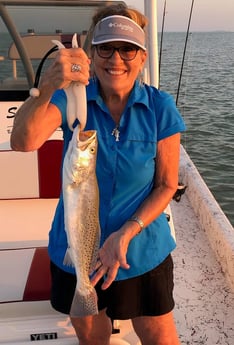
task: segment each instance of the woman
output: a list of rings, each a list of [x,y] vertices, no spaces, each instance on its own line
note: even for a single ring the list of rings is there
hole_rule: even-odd
[[[85,129],[97,129],[99,144],[96,170],[100,191],[100,209],[101,241],[99,253],[100,263],[91,280],[97,291],[99,314],[80,318],[70,317],[81,345],[109,345],[112,328],[110,319],[131,319],[133,326],[143,345],[168,344],[179,344],[172,313],[174,305],[173,296],[173,265],[170,253],[176,247],[163,211],[177,189],[180,139],[180,132],[186,129],[171,96],[136,80],[142,72],[147,55],[144,30],[147,20],[142,14],[123,5],[113,5],[99,11],[93,18],[93,24],[91,54],[93,77],[89,79],[90,60],[82,49],[61,49],[52,65],[43,76],[39,86],[39,98],[30,97],[19,110],[15,119],[11,140],[13,150],[29,151],[38,149],[60,125],[64,133],[64,154],[72,134],[68,127],[66,117],[66,96],[62,89],[69,85],[72,80],[87,84],[88,119]],[[49,253],[51,260],[52,286],[52,305],[58,311],[69,314],[76,282],[74,270],[62,264],[67,245],[64,223],[63,199],[60,198],[50,233],[49,242]]]

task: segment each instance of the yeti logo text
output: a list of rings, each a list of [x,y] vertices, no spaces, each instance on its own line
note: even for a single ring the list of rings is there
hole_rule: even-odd
[[[48,340],[57,339],[57,333],[55,332],[51,332],[53,333],[43,333],[31,334],[30,336],[30,340],[33,341]]]
[[[122,24],[120,23],[110,23],[109,26],[110,28],[114,27],[119,28],[122,30],[133,32],[133,28],[131,26]]]

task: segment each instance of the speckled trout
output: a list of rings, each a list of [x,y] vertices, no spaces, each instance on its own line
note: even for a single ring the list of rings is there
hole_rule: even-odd
[[[82,131],[86,125],[87,113],[86,86],[77,82],[71,82],[69,86],[64,89],[67,97],[67,120],[69,128],[73,131],[73,123],[77,118],[79,122],[74,131],[65,156],[63,164],[63,191],[64,207],[65,229],[67,236],[68,248],[65,255],[64,262],[65,265],[74,265],[77,278],[77,284],[70,312],[70,316],[79,317],[97,314],[98,312],[96,291],[90,282],[89,273],[94,270],[97,260],[100,238],[99,213],[99,194],[97,181],[95,172],[96,168],[97,142],[97,138],[96,131],[92,130],[88,131]],[[77,36],[75,33],[72,39],[72,48],[78,48]],[[59,41],[54,40],[53,43],[57,45],[59,49],[65,49],[65,46]]]
[[[64,264],[68,265],[73,264],[76,270],[77,284],[70,312],[71,317],[79,317],[98,314],[96,291],[90,282],[89,273],[94,270],[98,254],[100,238],[99,211],[99,193],[95,169],[96,165],[97,145],[97,138],[96,131],[92,130],[88,131],[80,131],[78,125],[75,129],[66,154],[64,159],[63,170],[63,188],[65,227],[68,243],[68,248],[64,260]]]

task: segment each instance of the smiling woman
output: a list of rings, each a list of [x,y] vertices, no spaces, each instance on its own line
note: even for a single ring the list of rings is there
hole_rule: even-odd
[[[40,91],[39,97],[28,99],[17,112],[11,137],[11,144],[14,149],[26,151],[39,148],[57,127],[62,126],[64,140],[63,172],[71,155],[73,161],[72,168],[83,176],[79,158],[82,141],[78,117],[72,125],[76,128],[73,135],[68,123],[70,97],[64,91],[71,82],[85,84],[87,95],[87,122],[83,132],[96,131],[98,140],[98,149],[95,170],[99,188],[99,219],[101,231],[100,245],[97,259],[95,248],[90,244],[98,225],[93,226],[93,215],[97,207],[91,207],[89,201],[84,212],[77,218],[78,213],[67,215],[64,188],[75,198],[80,197],[79,188],[86,201],[95,193],[79,187],[79,178],[68,169],[66,181],[71,181],[69,186],[63,185],[63,197],[60,198],[50,233],[48,250],[51,261],[52,285],[52,305],[58,311],[69,314],[81,345],[97,344],[104,345],[109,344],[112,326],[111,319],[133,319],[134,330],[142,342],[153,345],[156,339],[165,343],[179,344],[172,313],[174,305],[173,294],[173,265],[170,253],[175,247],[175,241],[170,229],[164,210],[177,190],[180,140],[180,133],[186,128],[171,96],[149,85],[139,82],[138,77],[142,72],[147,56],[145,34],[147,20],[145,16],[121,3],[101,8],[94,16],[89,34],[91,46],[90,54],[94,75],[89,79],[90,60],[82,48],[60,49],[50,67],[44,72],[38,87]],[[79,290],[83,280],[81,272],[88,271],[84,258],[93,253],[89,270],[91,275],[88,279],[95,288],[98,297],[95,308],[85,309],[80,297],[73,301],[73,296],[83,296],[84,292]],[[67,266],[64,257],[70,242],[79,243],[79,251],[72,250],[71,261],[78,263],[73,267]],[[74,238],[68,234],[68,225],[71,221],[78,226],[73,227]],[[84,298],[93,305],[95,301],[91,296],[91,289],[87,289],[90,293],[85,293]],[[75,64],[81,67],[78,73],[71,70]],[[81,240],[86,233],[90,234],[86,240]],[[83,97],[78,97],[77,102],[84,102]],[[144,262],[140,253],[144,253]],[[90,148],[85,144],[85,151]]]
[[[102,90],[108,107],[117,126],[119,126],[120,117],[127,103],[129,93],[132,89],[136,79],[142,71],[146,58],[145,35],[143,29],[135,22],[132,19],[118,15],[112,15],[100,20],[96,25],[93,31],[92,47],[91,54],[92,52],[94,70],[97,77],[101,83]],[[118,87],[118,101],[116,97],[116,91]],[[107,74],[112,77],[111,79],[104,76]],[[113,97],[113,86],[115,87],[114,98]],[[97,53],[98,57],[96,58],[95,52]],[[111,93],[110,99],[108,95]]]

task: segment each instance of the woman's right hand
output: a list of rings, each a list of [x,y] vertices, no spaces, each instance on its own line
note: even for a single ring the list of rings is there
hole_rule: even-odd
[[[54,91],[58,89],[62,89],[68,87],[71,82],[74,81],[82,83],[86,85],[88,84],[89,76],[90,64],[90,60],[82,48],[72,48],[68,49],[64,48],[65,49],[59,49],[55,58],[51,65],[47,70],[42,77],[39,85],[39,89],[45,88],[50,88]],[[72,69],[72,64],[76,64],[81,67],[81,71],[73,72]]]
[[[32,151],[38,149],[52,134],[62,123],[62,116],[60,110],[54,105],[50,103],[51,97],[56,90],[68,87],[72,81],[88,84],[89,74],[90,60],[82,48],[72,48],[70,49],[60,49],[52,63],[42,76],[39,86],[40,95],[36,98],[30,97],[18,110],[15,116],[14,123],[11,135],[11,149],[18,151]],[[72,72],[71,68],[73,64],[77,64],[81,66],[81,70],[78,72]]]

